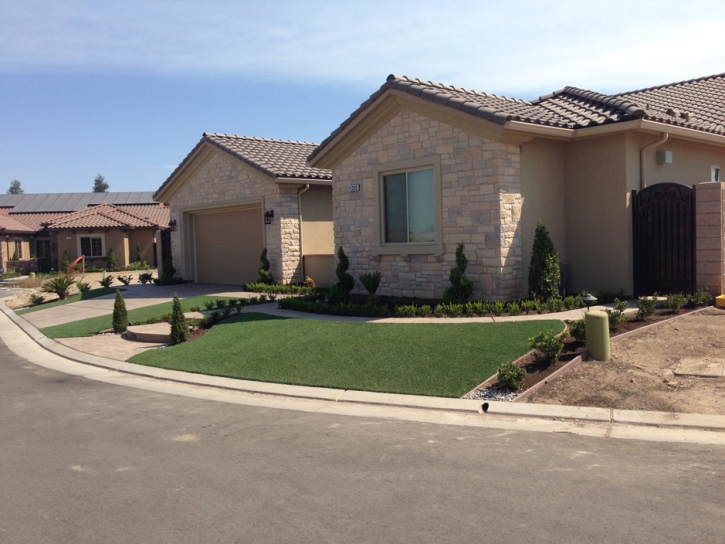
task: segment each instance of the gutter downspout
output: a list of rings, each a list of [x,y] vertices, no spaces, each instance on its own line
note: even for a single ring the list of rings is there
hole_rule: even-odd
[[[311,188],[309,182],[305,187],[298,190],[298,215],[299,229],[300,251],[300,257],[302,265],[302,280],[304,281],[305,277],[304,262],[302,247],[303,242],[302,239],[302,223],[301,219],[302,213],[302,201],[301,196]]]
[[[643,190],[646,186],[645,175],[646,171],[645,162],[645,152],[650,149],[657,147],[663,144],[667,141],[669,137],[669,133],[663,133],[662,138],[659,140],[645,146],[640,149],[640,190]]]

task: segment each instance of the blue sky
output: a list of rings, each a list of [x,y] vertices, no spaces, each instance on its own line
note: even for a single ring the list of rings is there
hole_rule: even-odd
[[[399,2],[383,1],[254,2],[238,1],[77,1],[57,2],[0,0],[0,191],[17,177],[26,192],[89,191],[97,173],[102,173],[114,191],[155,190],[198,141],[204,131],[320,142],[393,73],[527,99],[570,85],[610,93],[725,72],[725,2],[621,2],[434,1]]]

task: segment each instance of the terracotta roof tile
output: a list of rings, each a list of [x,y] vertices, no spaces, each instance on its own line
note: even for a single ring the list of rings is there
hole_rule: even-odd
[[[10,232],[25,233],[31,233],[36,231],[34,229],[7,215],[0,215],[0,231]]]
[[[45,230],[43,224],[68,215],[67,213],[19,213],[10,215],[11,218],[27,226],[36,232],[38,231]]]
[[[100,204],[75,212],[67,214],[50,222],[46,225],[49,230],[78,229],[93,228],[158,228],[157,224],[111,204]]]

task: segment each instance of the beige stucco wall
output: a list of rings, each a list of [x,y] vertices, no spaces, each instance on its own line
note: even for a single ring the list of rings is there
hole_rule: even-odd
[[[521,222],[522,264],[524,292],[528,294],[528,273],[536,227],[539,220],[544,223],[559,254],[559,260],[564,266],[565,282],[567,278],[565,222],[566,214],[566,171],[565,152],[566,144],[562,142],[537,138],[522,145],[521,158],[521,191],[522,199]]]
[[[132,230],[129,235],[129,259],[132,265],[136,260],[136,247],[139,243],[141,247],[141,259],[146,262],[151,266],[153,266],[154,260],[154,231],[150,230]]]
[[[519,297],[522,289],[521,242],[519,219],[521,209],[520,158],[518,146],[496,143],[447,124],[407,111],[397,114],[333,170],[333,214],[335,226],[335,244],[343,246],[351,262],[350,271],[355,277],[369,271],[380,270],[383,274],[378,294],[439,299],[449,284],[448,275],[455,262],[455,248],[460,241],[466,244],[465,252],[469,261],[468,276],[475,284],[474,298],[503,299]],[[376,239],[374,199],[379,180],[373,178],[373,170],[384,171],[386,164],[421,158],[440,160],[441,173],[441,221],[443,254],[375,255],[373,250],[380,242]],[[362,184],[359,192],[348,192],[350,183]],[[364,288],[357,282],[355,292],[364,294]]]
[[[7,268],[6,264],[13,256],[15,252],[15,240],[20,240],[22,243],[22,256],[19,260],[25,261],[31,259],[31,254],[34,253],[34,248],[31,249],[31,245],[29,236],[8,234],[6,239],[4,235],[2,238],[2,250],[0,253],[0,266]]]
[[[327,186],[311,186],[307,191],[301,194],[301,215],[302,255],[330,255],[335,253],[333,229],[332,188]]]
[[[271,224],[264,227],[266,245],[271,266],[271,272],[276,281],[286,283],[302,281],[301,263],[299,241],[299,226],[297,186],[279,186],[269,178],[221,152],[216,152],[193,175],[170,201],[170,217],[181,226],[183,222],[181,209],[223,203],[237,203],[252,199],[263,199],[263,207],[267,210],[274,210],[274,218]],[[194,278],[192,264],[185,262],[184,244],[189,243],[183,228],[178,228],[171,234],[172,256],[177,273],[188,279]]]
[[[107,263],[107,257],[109,250],[113,250],[118,266],[122,268],[128,267],[135,259],[135,249],[137,241],[141,243],[143,252],[148,258],[144,257],[149,263],[153,263],[153,230],[141,230],[123,231],[119,229],[110,229],[108,230],[93,230],[61,231],[57,232],[58,262],[58,268],[62,259],[63,253],[67,251],[69,258],[71,262],[79,256],[77,239],[84,236],[95,235],[103,235],[105,242],[105,256],[98,258],[92,258],[86,257],[86,266],[94,266],[105,267]]]

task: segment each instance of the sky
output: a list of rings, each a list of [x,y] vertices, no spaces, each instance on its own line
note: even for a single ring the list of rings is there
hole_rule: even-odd
[[[126,0],[122,2],[0,0],[0,191],[5,191],[13,179],[19,179],[25,192],[90,192],[96,174],[102,174],[113,191],[155,191],[206,132],[318,142],[326,137],[393,73],[523,99],[532,99],[569,85],[609,94],[725,72],[725,2],[719,1],[524,1],[306,1]]]

